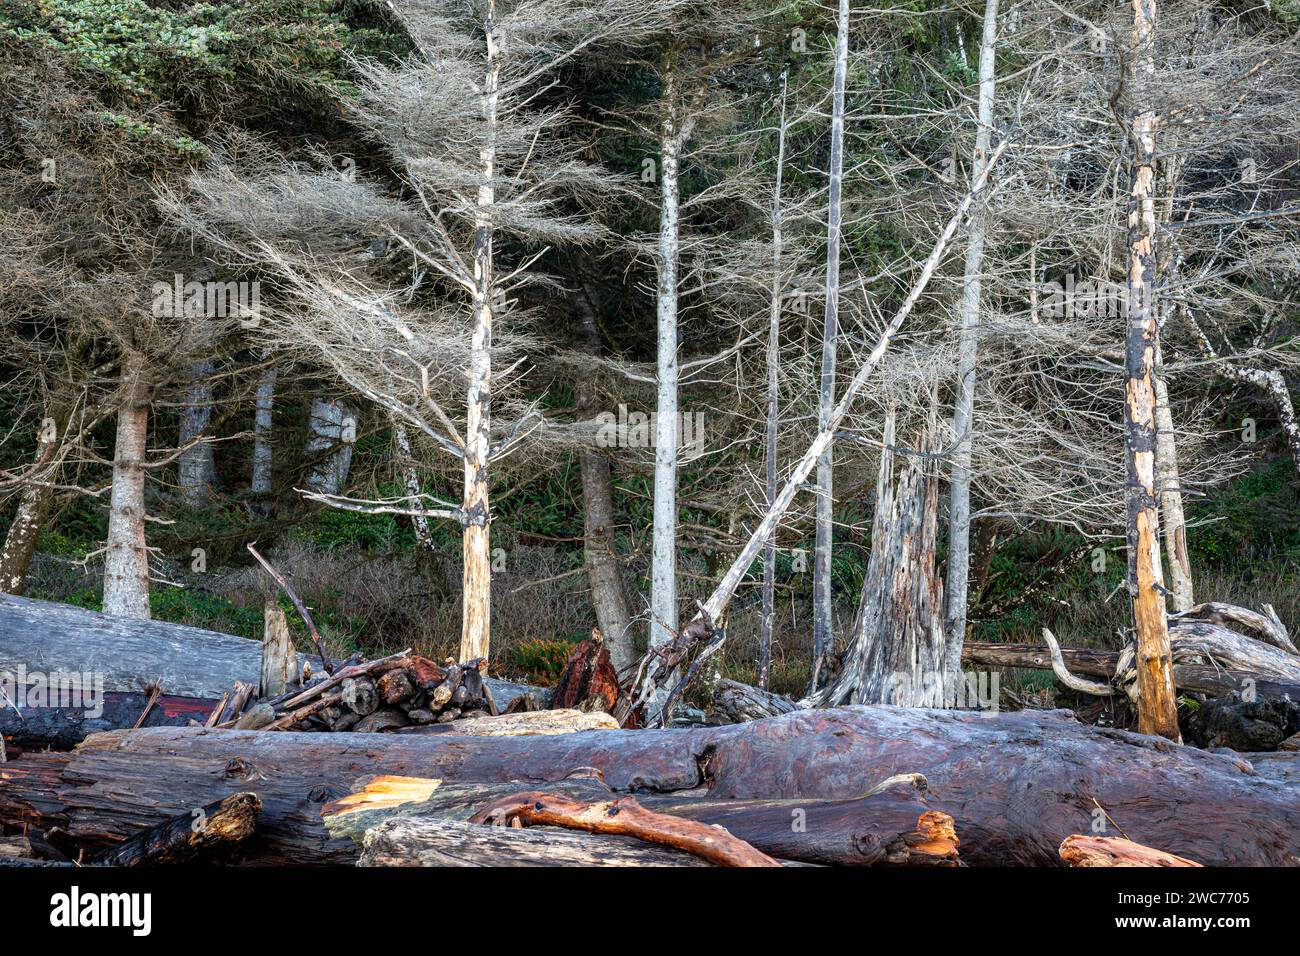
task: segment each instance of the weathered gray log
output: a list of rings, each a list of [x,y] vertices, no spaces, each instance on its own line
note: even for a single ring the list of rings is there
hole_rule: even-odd
[[[1254,610],[1220,602],[1205,602],[1180,613],[1170,615],[1170,625],[1184,621],[1204,621],[1230,629],[1242,630],[1269,644],[1279,648],[1293,655],[1300,655],[1287,630],[1271,605],[1265,604],[1263,614]]]
[[[139,692],[156,681],[168,695],[218,699],[238,680],[260,683],[262,642],[166,622],[115,617],[56,603],[0,594],[0,672],[24,665],[28,672],[75,671],[102,674],[105,691]],[[485,678],[499,707],[503,709],[516,697],[539,689],[506,681]],[[320,665],[313,655],[298,655],[299,669],[309,659]]]
[[[584,712],[572,709],[557,709],[456,720],[452,722],[401,728],[395,732],[405,734],[441,734],[479,736],[540,736],[602,730],[619,730],[618,722],[610,715],[602,711]]]
[[[396,817],[385,821],[366,832],[359,867],[391,866],[462,867],[502,866],[513,867],[597,866],[707,867],[712,865],[687,853],[647,843],[631,837],[587,834],[551,828],[517,829],[422,817]]]
[[[967,863],[1059,865],[1058,844],[1074,832],[1093,832],[1099,804],[1130,839],[1211,865],[1300,865],[1300,792],[1275,778],[1257,775],[1246,759],[1205,752],[1137,734],[1086,726],[1063,712],[979,713],[863,706],[805,711],[745,724],[680,730],[606,731],[527,738],[306,733],[290,734],[163,728],[95,735],[70,754],[29,753],[0,767],[0,822],[61,828],[82,845],[105,845],[178,813],[242,790],[257,792],[265,804],[258,831],[246,844],[248,862],[349,863],[355,851],[349,841],[331,841],[320,818],[320,805],[350,793],[358,779],[387,774],[481,783],[562,780],[577,768],[594,767],[616,792],[707,795],[709,799],[850,799],[874,782],[904,771],[926,776],[933,805],[953,816]]]
[[[796,703],[788,698],[754,686],[723,678],[715,683],[712,695],[712,705],[715,712],[736,723],[792,712],[797,709]]]
[[[1300,701],[1300,683],[1249,670],[1229,670],[1213,665],[1174,663],[1175,685],[1182,690],[1218,696],[1251,690],[1260,698],[1271,699],[1289,695],[1293,700]],[[1021,644],[1004,644],[966,641],[963,646],[962,656],[963,664],[990,667],[1014,667],[1051,670],[1051,659],[1047,645]],[[1062,647],[1061,652],[1067,668],[1075,674],[1112,679],[1120,662],[1120,652],[1085,648]],[[1170,632],[1176,636],[1179,628],[1173,624]]]

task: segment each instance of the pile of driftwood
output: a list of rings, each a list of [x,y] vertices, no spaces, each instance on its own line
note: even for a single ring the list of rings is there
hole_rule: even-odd
[[[351,663],[303,688],[295,687],[274,698],[259,702],[224,722],[214,721],[214,726],[254,730],[340,731],[377,732],[497,715],[499,711],[484,680],[486,661],[480,659],[461,664],[439,665],[424,657],[404,652],[372,661]]]
[[[90,861],[113,846],[230,797],[253,793],[261,803],[252,833],[230,848],[228,862],[254,865],[618,863],[727,862],[695,853],[701,838],[729,835],[775,861],[843,865],[1062,865],[1062,842],[1081,835],[1120,838],[1207,866],[1300,865],[1300,753],[1233,755],[1213,753],[1130,732],[1088,726],[1060,712],[971,713],[865,706],[797,712],[742,724],[676,730],[600,731],[529,737],[426,734],[280,733],[165,727],[95,733],[71,752],[28,752],[0,768],[0,825],[24,830],[68,859]],[[1129,858],[1118,845],[1089,860]]]

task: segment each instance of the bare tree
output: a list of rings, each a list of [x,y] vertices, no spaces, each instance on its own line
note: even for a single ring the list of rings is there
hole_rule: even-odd
[[[945,632],[949,647],[948,660],[955,660],[960,668],[960,648],[965,636],[969,590],[971,509],[971,449],[979,342],[978,335],[982,305],[982,277],[986,228],[982,209],[977,207],[968,232],[960,311],[960,357],[952,426],[956,444],[952,460],[948,525],[948,561],[946,591]],[[995,68],[997,47],[998,0],[986,0],[979,60],[978,126],[971,166],[971,177],[979,176],[986,163],[991,139],[996,82]]]
[[[833,94],[827,220],[827,252],[825,306],[819,400],[819,428],[826,429],[835,408],[836,361],[838,345],[843,168],[845,91],[849,41],[849,0],[839,0],[833,76]],[[819,684],[821,671],[834,640],[832,569],[834,527],[833,444],[828,443],[817,464],[816,543],[814,563],[813,632],[813,659],[809,690],[814,692]]]

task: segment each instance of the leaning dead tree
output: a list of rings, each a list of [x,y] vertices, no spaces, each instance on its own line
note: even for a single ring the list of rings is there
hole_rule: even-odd
[[[865,384],[869,380],[930,281],[957,230],[985,185],[995,164],[1009,144],[1004,140],[994,151],[982,175],[978,176],[939,236],[905,299],[849,382],[826,426],[822,428],[793,468],[784,485],[706,602],[669,645],[651,650],[641,662],[633,697],[625,701],[620,713],[624,717],[633,709],[643,706],[672,681],[675,672],[703,642],[709,643],[669,694],[659,716],[660,722],[704,660],[721,648],[726,633],[718,623],[740,583],[836,433]]]

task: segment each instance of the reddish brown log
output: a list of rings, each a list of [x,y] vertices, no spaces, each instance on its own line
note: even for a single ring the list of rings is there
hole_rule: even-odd
[[[1098,804],[1132,840],[1211,865],[1300,865],[1300,796],[1277,765],[1262,777],[1241,757],[1209,753],[1128,732],[1090,727],[1056,712],[1024,711],[991,715],[880,707],[800,712],[740,725],[682,730],[578,733],[544,737],[447,737],[440,735],[291,734],[163,728],[95,735],[70,754],[27,754],[0,767],[0,823],[29,821],[43,830],[58,825],[85,846],[108,844],[164,819],[234,792],[252,790],[265,802],[258,833],[247,843],[249,861],[338,862],[352,857],[330,841],[319,818],[319,805],[350,793],[355,780],[383,773],[485,783],[562,780],[576,768],[594,767],[614,791],[665,794],[690,790],[711,800],[796,798],[845,800],[861,795],[864,785],[902,771],[921,773],[929,780],[932,805],[953,816],[966,862],[976,865],[1060,865],[1058,847],[1066,836],[1091,829]],[[1273,765],[1300,759],[1296,754],[1272,754]]]

